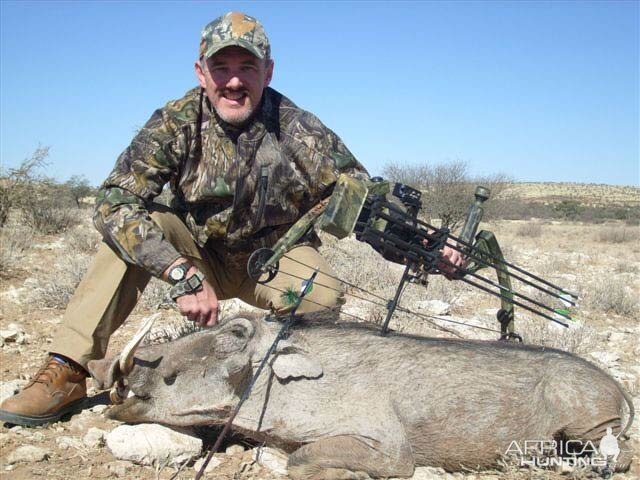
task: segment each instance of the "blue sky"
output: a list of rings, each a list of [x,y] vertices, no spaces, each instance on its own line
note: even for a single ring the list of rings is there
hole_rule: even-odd
[[[276,67],[272,86],[320,118],[340,136],[372,174],[379,174],[387,162],[414,164],[465,160],[474,174],[504,173],[520,181],[561,181],[639,185],[640,3],[636,1],[468,2],[132,2],[1,1],[0,88],[0,158],[4,169],[18,164],[40,144],[52,146],[47,173],[64,181],[72,175],[84,175],[97,185],[108,175],[117,157],[155,109],[196,85],[193,70],[201,27],[228,10],[243,10],[261,20],[270,38]]]

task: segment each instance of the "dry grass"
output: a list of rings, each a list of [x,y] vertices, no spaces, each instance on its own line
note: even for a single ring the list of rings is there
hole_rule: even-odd
[[[543,231],[541,224],[536,222],[527,222],[519,227],[516,231],[516,235],[529,238],[537,238],[542,235]]]
[[[67,207],[58,207],[50,205],[46,202],[42,202],[37,204],[28,204],[28,208],[23,211],[23,216],[24,222],[35,230],[43,234],[58,234],[66,231],[80,223],[80,215],[78,209]]]
[[[154,277],[152,277],[139,300],[135,310],[137,312],[141,312],[147,310],[153,310],[167,306],[169,306],[173,303],[168,294],[170,286],[167,282]]]
[[[597,342],[596,333],[593,329],[580,323],[577,324],[569,322],[570,326],[567,328],[553,324],[545,319],[536,319],[519,319],[517,323],[518,332],[523,336],[525,343],[555,348],[578,354],[584,354],[590,351]]]
[[[587,307],[599,312],[606,313],[612,313],[624,316],[634,316],[638,314],[640,310],[640,305],[638,301],[637,292],[634,294],[628,284],[628,282],[621,278],[613,277],[606,280],[602,279],[590,285],[586,292],[584,303]]]
[[[393,290],[402,274],[402,266],[394,264],[385,260],[368,245],[351,238],[339,241],[333,237],[322,234],[323,245],[320,251],[324,257],[333,267],[338,277],[363,289],[379,294],[384,295]]]
[[[27,227],[16,225],[10,225],[8,224],[0,229],[0,271],[5,276],[9,271],[18,266],[30,247],[33,236],[33,231]]]
[[[623,262],[617,262],[614,267],[614,272],[624,274],[640,274],[640,265],[628,262],[621,261]]]
[[[597,241],[604,243],[611,243],[616,244],[629,242],[633,241],[638,242],[640,241],[640,228],[635,228],[631,226],[622,227],[614,226],[608,226],[598,231],[596,237]]]
[[[91,226],[82,224],[84,225],[79,225],[65,233],[64,238],[64,242],[68,245],[70,250],[74,252],[85,253],[91,254],[96,252],[101,242],[101,236],[96,229]]]
[[[87,270],[91,261],[90,255],[80,254],[78,255],[65,255],[60,259],[55,268],[49,271],[46,275],[36,279],[31,295],[31,303],[42,308],[52,308],[61,309],[65,308]]]
[[[363,302],[363,312],[358,316],[359,320],[382,324],[387,312],[387,301],[392,299],[402,276],[404,266],[388,262],[368,245],[351,238],[339,241],[327,235],[322,235],[323,245],[321,252],[335,270],[338,277],[360,288],[346,287],[347,302]],[[400,300],[399,307],[394,316],[393,323],[396,329],[404,329],[408,324],[415,325],[410,330],[415,333],[423,333],[424,328],[431,330],[429,322],[418,319],[416,315],[402,312],[402,308],[410,310],[416,302],[427,300],[438,300],[448,303],[454,308],[469,288],[459,282],[450,281],[439,275],[433,275],[429,277],[428,289],[421,285],[409,284],[405,287]],[[355,321],[355,317],[347,317],[346,320]]]

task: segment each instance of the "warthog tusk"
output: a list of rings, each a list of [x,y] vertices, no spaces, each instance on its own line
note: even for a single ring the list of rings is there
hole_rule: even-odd
[[[122,379],[119,379],[116,383],[111,389],[109,394],[112,404],[117,405],[122,404],[125,398],[126,394],[126,388]]]
[[[132,371],[134,355],[136,349],[147,334],[151,328],[153,324],[161,315],[160,313],[156,313],[147,318],[145,322],[123,349],[120,355],[119,364],[121,373],[126,376]]]

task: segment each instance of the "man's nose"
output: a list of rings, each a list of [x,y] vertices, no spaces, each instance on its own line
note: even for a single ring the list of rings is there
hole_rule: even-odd
[[[243,83],[241,77],[237,74],[232,74],[228,80],[227,83],[227,88],[235,89],[239,88],[243,86]]]

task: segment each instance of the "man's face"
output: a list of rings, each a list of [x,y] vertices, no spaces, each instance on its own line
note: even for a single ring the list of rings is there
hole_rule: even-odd
[[[259,104],[264,90],[270,83],[273,71],[273,62],[259,59],[243,48],[232,46],[221,50],[206,60],[204,68],[198,60],[195,65],[196,74],[201,87],[205,89],[207,96],[218,115],[229,124],[236,126],[242,126],[252,115]]]

